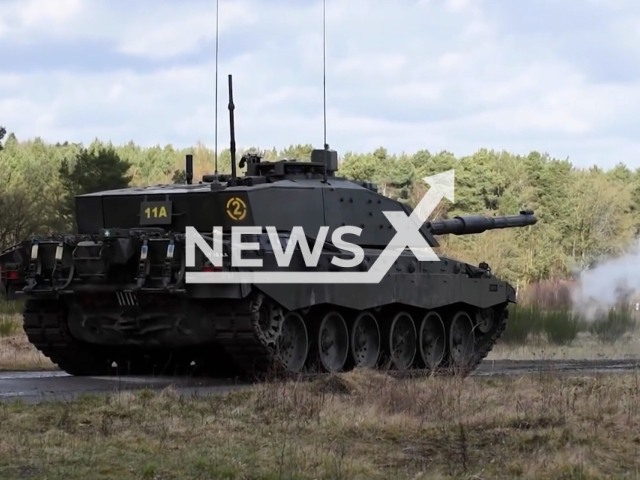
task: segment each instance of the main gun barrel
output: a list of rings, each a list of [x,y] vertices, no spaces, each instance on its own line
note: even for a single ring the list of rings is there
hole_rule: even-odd
[[[450,219],[425,222],[425,226],[435,235],[451,234],[462,235],[481,233],[487,230],[522,227],[536,224],[537,220],[532,210],[525,210],[516,215],[493,217],[471,216],[458,216]]]

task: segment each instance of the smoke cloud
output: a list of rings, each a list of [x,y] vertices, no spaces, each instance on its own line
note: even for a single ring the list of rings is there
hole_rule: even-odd
[[[633,247],[623,256],[604,261],[593,268],[580,272],[576,285],[572,293],[573,311],[588,321],[595,321],[597,317],[623,302],[630,302],[634,296],[640,296],[640,243]]]

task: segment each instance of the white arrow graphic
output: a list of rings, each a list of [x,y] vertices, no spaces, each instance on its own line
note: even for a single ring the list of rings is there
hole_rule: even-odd
[[[366,284],[379,283],[407,246],[420,261],[439,261],[438,257],[419,231],[424,222],[433,211],[443,197],[453,202],[454,198],[454,169],[422,179],[431,186],[409,217],[403,211],[384,211],[383,213],[394,227],[396,234],[369,270],[365,272],[297,272],[283,271],[201,272],[186,272],[186,284],[235,283],[275,284]]]
[[[388,246],[371,268],[368,273],[384,271],[380,279],[391,267],[405,247],[409,248],[419,261],[439,261],[437,255],[418,231],[443,197],[453,201],[454,197],[454,169],[445,172],[421,179],[431,187],[421,200],[408,218],[403,212],[382,212],[393,225],[397,233]],[[398,253],[390,251],[390,247],[396,247]]]
[[[431,187],[412,212],[411,217],[415,220],[422,224],[426,221],[443,197],[454,203],[454,196],[455,182],[454,169],[451,170],[431,176],[425,177],[422,180],[431,186]]]

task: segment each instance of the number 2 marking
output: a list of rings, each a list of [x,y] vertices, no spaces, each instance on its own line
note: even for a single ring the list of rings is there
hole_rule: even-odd
[[[247,207],[243,200],[237,197],[232,197],[227,201],[226,208],[227,213],[232,219],[237,220],[241,220],[245,218],[247,211]]]

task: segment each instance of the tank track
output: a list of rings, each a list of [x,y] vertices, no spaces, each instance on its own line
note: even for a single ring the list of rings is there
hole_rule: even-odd
[[[61,369],[72,375],[81,376],[122,375],[137,374],[141,375],[152,374],[181,374],[188,373],[190,359],[179,355],[153,353],[149,354],[129,352],[123,349],[110,349],[97,345],[92,345],[76,340],[69,331],[66,320],[67,311],[63,302],[56,300],[42,300],[28,299],[23,312],[23,329],[31,344]]]
[[[274,360],[273,349],[267,347],[257,323],[258,315],[255,302],[225,302],[216,305],[216,321],[220,326],[218,343],[177,355],[157,353],[135,353],[122,349],[111,349],[98,345],[87,344],[74,338],[67,325],[67,310],[63,301],[56,300],[28,299],[23,310],[23,329],[30,343],[61,369],[70,374],[78,376],[172,374],[199,374],[219,376],[241,376],[246,372],[263,370],[262,366]],[[223,350],[217,352],[211,349]]]
[[[31,344],[47,357],[61,369],[73,375],[103,375],[111,373],[109,358],[103,355],[100,348],[89,347],[75,340],[68,331],[63,310],[60,302],[48,300],[36,300],[28,299],[23,312],[23,328]]]
[[[501,312],[496,320],[498,321],[497,325],[493,328],[491,332],[486,335],[481,339],[480,348],[474,357],[474,360],[468,368],[468,373],[474,371],[484,360],[492,350],[506,329],[508,320],[507,312],[505,307],[505,310]]]
[[[275,355],[275,350],[265,337],[259,325],[259,311],[262,304],[263,296],[252,296],[252,298],[234,302],[228,301],[216,307],[216,316],[215,320],[218,327],[217,336],[217,344],[230,358],[233,363],[233,373],[242,375],[251,372],[257,373],[270,371],[278,366],[274,365]]]
[[[216,322],[219,327],[218,336],[218,346],[223,349],[235,365],[234,374],[242,376],[247,375],[260,379],[270,376],[281,377],[285,376],[308,377],[323,373],[317,363],[311,362],[309,357],[318,351],[311,346],[309,350],[305,367],[302,371],[295,374],[289,373],[278,359],[276,342],[266,341],[264,331],[261,327],[260,308],[270,300],[261,294],[253,292],[246,300],[238,302],[228,302],[222,306],[216,305]],[[492,350],[506,329],[508,314],[506,308],[494,310],[495,315],[491,329],[475,342],[473,360],[463,368],[458,366],[454,367],[447,361],[435,372],[415,366],[408,370],[388,371],[395,376],[410,376],[424,374],[453,375],[467,375],[476,369]],[[306,322],[308,333],[312,331],[314,319],[299,312],[293,313],[300,313]]]
[[[171,358],[171,354],[147,354],[130,352],[122,349],[109,350],[101,346],[87,344],[76,340],[68,330],[64,303],[56,300],[27,300],[24,312],[24,330],[32,344],[61,369],[73,375],[180,374],[200,374],[229,377],[250,377],[261,380],[267,377],[313,377],[323,373],[323,369],[309,359],[318,351],[311,342],[304,369],[294,374],[287,371],[277,355],[278,347],[276,340],[282,324],[283,315],[267,297],[255,292],[244,300],[216,302],[215,320],[217,328],[216,344]],[[491,327],[476,343],[473,361],[464,368],[453,368],[447,360],[435,373],[416,365],[406,370],[388,370],[395,376],[411,376],[424,374],[449,375],[453,373],[466,375],[475,370],[493,348],[507,326],[506,308],[495,318]],[[306,324],[309,340],[313,337],[314,327],[318,322],[314,315],[306,315],[301,312],[293,312],[300,314]],[[264,313],[274,306],[276,314],[265,322]]]

